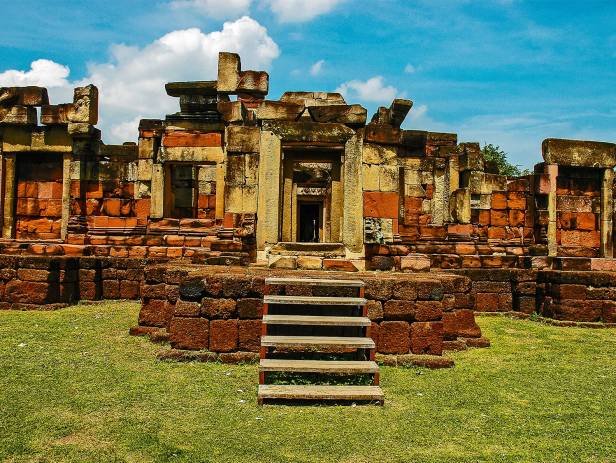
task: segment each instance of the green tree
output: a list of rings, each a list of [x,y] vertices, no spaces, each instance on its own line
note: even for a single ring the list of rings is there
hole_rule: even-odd
[[[531,174],[527,169],[520,169],[520,166],[512,164],[507,160],[507,153],[502,150],[499,145],[485,144],[483,148],[481,149],[484,159],[495,163],[498,169],[499,174],[511,177],[521,176]]]

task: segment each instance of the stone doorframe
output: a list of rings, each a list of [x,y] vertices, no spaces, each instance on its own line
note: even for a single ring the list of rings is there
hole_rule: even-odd
[[[348,257],[363,257],[363,204],[361,172],[363,136],[363,130],[356,131],[342,124],[330,123],[264,121],[260,137],[259,183],[257,210],[257,248],[260,259],[265,259],[268,248],[279,243],[282,223],[282,173],[283,145],[289,145],[296,147],[321,147],[325,149],[337,146],[345,148],[341,161],[341,171],[343,194],[341,240],[345,246]]]

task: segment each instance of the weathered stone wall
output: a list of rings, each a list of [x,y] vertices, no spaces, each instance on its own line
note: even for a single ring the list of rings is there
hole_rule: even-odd
[[[276,271],[238,270],[223,273],[220,268],[164,265],[147,267],[142,292],[143,305],[139,317],[139,327],[132,331],[137,334],[160,328],[167,329],[172,347],[177,349],[204,350],[215,352],[258,351],[260,338],[263,294],[265,277]],[[427,275],[423,276],[354,274],[366,283],[365,296],[368,300],[368,314],[373,323],[371,333],[377,345],[377,352],[387,354],[422,354],[441,355],[444,343],[469,339],[471,344],[481,337],[481,331],[474,320],[469,278],[451,275]],[[317,288],[287,286],[274,288],[276,294],[298,295],[319,294]],[[329,274],[335,277],[348,278],[348,274]],[[275,275],[283,275],[279,270]]]
[[[141,292],[141,284],[143,280],[143,270],[147,261],[143,259],[91,257],[42,257],[0,256],[0,309],[29,310],[41,309],[48,310],[61,308],[81,300],[122,299],[139,299]]]

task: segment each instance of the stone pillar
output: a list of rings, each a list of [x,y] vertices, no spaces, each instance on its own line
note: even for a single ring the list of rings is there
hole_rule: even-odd
[[[432,202],[432,223],[435,225],[442,226],[446,218],[449,214],[449,210],[448,199],[446,171],[443,159],[437,158],[434,173],[434,190]]]
[[[363,131],[360,130],[351,138],[346,142],[342,175],[343,179],[344,210],[343,215],[342,241],[345,245],[347,249],[356,254],[363,254],[364,235],[363,226],[363,204],[362,181],[362,161]]]
[[[2,233],[2,237],[6,239],[14,238],[14,213],[15,207],[16,181],[15,177],[16,173],[16,159],[14,153],[3,153],[3,169],[4,191],[3,220]]]
[[[548,205],[548,228],[547,232],[548,250],[548,256],[557,256],[557,190],[558,164],[545,164],[545,170],[548,176],[549,182]]]
[[[281,139],[272,132],[267,130],[262,130],[260,137],[259,187],[258,195],[257,212],[257,247],[258,251],[264,251],[266,246],[277,243],[279,239],[280,207],[281,157]]]
[[[612,168],[606,168],[603,172],[601,191],[601,203],[600,226],[601,238],[600,257],[611,258],[613,257],[613,241],[612,236],[613,224],[612,220],[613,212],[613,192],[614,172]]]
[[[71,189],[71,169],[72,153],[63,153],[63,178],[62,201],[61,233],[61,239],[66,240],[68,233],[68,226],[70,215],[70,207],[71,199],[70,195]]]
[[[150,218],[162,218],[164,214],[164,191],[165,187],[164,182],[164,166],[161,164],[154,164],[152,168],[151,193],[151,203]]]
[[[225,209],[225,175],[226,167],[225,163],[216,163],[216,194],[215,217],[217,219],[224,219]]]

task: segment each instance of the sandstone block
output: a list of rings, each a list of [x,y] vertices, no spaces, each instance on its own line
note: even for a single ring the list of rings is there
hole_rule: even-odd
[[[4,108],[0,107],[0,124],[32,125],[37,125],[37,113],[35,108],[23,106],[13,106],[9,108]]]
[[[337,105],[315,106],[308,108],[310,115],[315,122],[326,122],[339,123],[353,125],[363,125],[366,123],[367,115],[367,110],[359,105],[345,105],[335,104]]]
[[[21,106],[37,106],[48,105],[49,101],[47,89],[43,87],[31,86],[27,86],[25,87],[4,87],[0,88],[0,107]]]
[[[611,143],[607,143],[591,141],[569,140],[549,138],[543,141],[542,148],[543,157],[546,163],[551,164],[557,164],[565,166],[590,167],[612,168],[616,166],[616,145]]]
[[[217,92],[236,93],[240,79],[241,63],[239,54],[224,52],[219,52],[218,69]]]

